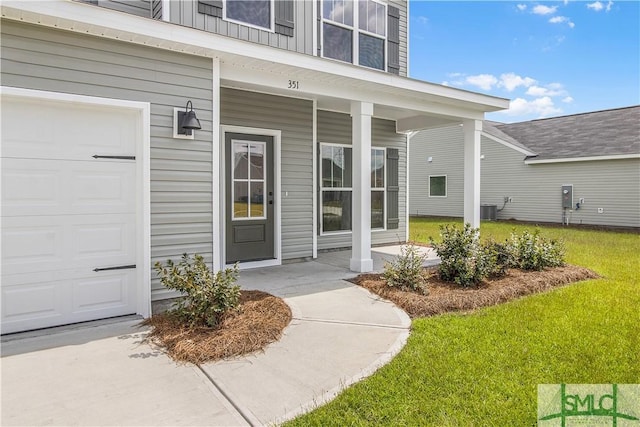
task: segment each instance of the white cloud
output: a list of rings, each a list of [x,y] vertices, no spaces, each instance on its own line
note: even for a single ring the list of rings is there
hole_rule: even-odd
[[[429,20],[426,16],[419,16],[415,19],[421,24],[424,25],[428,24]]]
[[[574,28],[575,24],[570,20],[570,18],[563,16],[555,16],[551,18],[550,18],[548,22],[553,24],[557,24],[566,23],[570,28]]]
[[[509,109],[499,113],[511,116],[533,116],[540,118],[561,114],[563,110],[555,106],[553,100],[549,97],[542,97],[531,100],[527,100],[523,98],[517,98],[511,101]]]
[[[571,28],[575,28],[575,23],[574,23],[570,21],[569,23],[568,21],[568,26]]]
[[[586,4],[586,7],[593,10],[597,12],[601,11],[604,7],[604,5],[599,1],[594,1],[596,2]]]
[[[575,100],[570,96],[566,96],[568,97],[563,98],[562,101],[564,103],[571,103]]]
[[[553,97],[566,96],[568,95],[566,91],[562,85],[558,83],[551,83],[545,87],[541,86],[533,85],[527,89],[526,94],[533,97]]]
[[[612,2],[614,1],[609,0],[606,7],[606,12],[610,12],[611,9],[614,3]]]
[[[479,87],[484,90],[491,90],[493,86],[497,84],[499,80],[495,76],[488,74],[478,74],[480,75],[470,76],[466,77],[465,82],[470,85]]]
[[[518,4],[516,7],[519,9],[517,10],[523,11],[527,9],[527,5],[525,4]]]
[[[513,73],[505,73],[500,76],[500,80],[497,86],[505,88],[507,91],[511,92],[520,86],[528,87],[534,85],[536,82],[536,80],[529,77],[522,77]]]
[[[543,5],[537,5],[533,8],[533,12],[534,14],[543,15],[547,15],[554,14],[557,10],[558,6],[553,6],[551,7]]]

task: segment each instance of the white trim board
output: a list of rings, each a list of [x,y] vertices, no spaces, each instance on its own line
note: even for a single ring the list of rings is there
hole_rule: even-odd
[[[136,196],[136,272],[137,290],[136,313],[146,318],[151,315],[151,267],[150,252],[151,248],[150,239],[150,103],[63,93],[2,86],[0,90],[0,96],[7,97],[29,98],[36,100],[46,100],[76,104],[81,104],[132,110],[138,112],[139,123],[136,147],[136,177],[137,181]]]
[[[275,196],[274,201],[275,205],[274,238],[274,259],[261,261],[247,262],[240,262],[239,266],[241,270],[262,267],[278,265],[282,265],[281,219],[281,130],[228,125],[220,125],[220,150],[219,167],[220,173],[219,190],[220,194],[219,201],[220,234],[219,247],[214,249],[214,258],[217,252],[219,255],[219,261],[221,266],[229,266],[226,262],[226,185],[226,166],[225,154],[226,147],[225,136],[226,132],[270,136],[274,138],[274,188]]]
[[[555,163],[579,162],[590,161],[620,160],[623,159],[640,159],[640,154],[627,154],[623,155],[609,155],[601,156],[579,157],[570,158],[548,159],[535,160],[535,159],[526,160],[523,162],[527,165]]]

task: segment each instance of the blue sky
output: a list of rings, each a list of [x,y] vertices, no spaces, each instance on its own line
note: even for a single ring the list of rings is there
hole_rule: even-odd
[[[410,0],[410,77],[511,99],[509,111],[487,114],[488,119],[505,122],[515,122],[640,104],[640,1],[551,1],[541,2],[519,1],[442,1]]]

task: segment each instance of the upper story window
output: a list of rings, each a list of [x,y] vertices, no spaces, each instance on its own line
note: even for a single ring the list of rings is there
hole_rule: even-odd
[[[322,53],[324,57],[330,58],[378,69],[385,70],[386,45],[387,33],[386,25],[387,19],[387,8],[386,4],[373,0],[323,0],[322,17]]]
[[[273,30],[274,0],[225,0],[225,8],[224,6],[225,19],[238,22],[259,28],[269,30]]]

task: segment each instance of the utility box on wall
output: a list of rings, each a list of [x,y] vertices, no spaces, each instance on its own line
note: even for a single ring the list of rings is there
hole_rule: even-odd
[[[573,185],[571,184],[565,184],[567,185],[562,185],[562,208],[571,209],[573,208]]]

